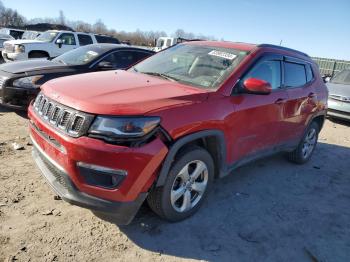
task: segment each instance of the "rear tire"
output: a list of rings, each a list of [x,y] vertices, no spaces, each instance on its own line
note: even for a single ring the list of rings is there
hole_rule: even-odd
[[[31,52],[29,55],[29,59],[40,58],[47,58],[48,60],[49,56],[49,55],[45,53],[41,52]]]
[[[289,153],[288,153],[287,157],[289,161],[299,164],[303,164],[309,161],[315,149],[317,144],[319,131],[320,129],[317,123],[316,122],[312,122],[309,126],[304,135],[297,148],[293,151]]]
[[[185,150],[177,157],[172,166],[165,182],[164,186],[154,188],[150,193],[147,199],[149,205],[152,210],[161,217],[172,222],[178,222],[193,215],[200,207],[207,195],[213,182],[214,176],[214,163],[212,157],[206,150],[198,146],[194,146]]]

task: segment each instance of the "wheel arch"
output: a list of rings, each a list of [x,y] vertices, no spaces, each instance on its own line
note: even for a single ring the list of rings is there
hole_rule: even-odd
[[[318,124],[319,128],[319,130],[321,130],[324,124],[326,117],[325,115],[321,114],[322,115],[318,115],[312,118],[309,124],[313,123],[311,122],[316,122]]]
[[[180,138],[176,141],[169,147],[169,151],[164,161],[162,166],[156,183],[156,188],[164,185],[169,171],[173,162],[178,154],[189,146],[198,145],[206,149],[213,158],[215,166],[216,177],[219,176],[219,177],[224,173],[225,167],[226,152],[225,139],[223,131],[212,129],[214,130],[206,130],[193,133]]]

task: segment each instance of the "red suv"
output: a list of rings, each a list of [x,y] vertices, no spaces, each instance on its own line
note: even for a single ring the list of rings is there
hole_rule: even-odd
[[[57,194],[70,203],[90,209],[99,214],[112,216],[118,224],[128,224],[146,199],[155,213],[170,221],[178,221],[188,217],[198,210],[216,179],[228,175],[236,168],[250,161],[278,152],[285,152],[291,161],[301,164],[309,160],[315,148],[319,134],[325,119],[328,94],[317,67],[307,54],[294,50],[266,44],[258,45],[224,42],[195,41],[176,45],[145,60],[125,71],[100,72],[60,78],[47,82],[35,101],[29,106],[30,132],[34,147],[33,156],[41,171]]]

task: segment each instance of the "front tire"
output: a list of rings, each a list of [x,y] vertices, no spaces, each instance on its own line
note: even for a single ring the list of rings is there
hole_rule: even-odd
[[[183,151],[175,160],[171,168],[165,183],[164,186],[154,188],[150,193],[147,199],[149,205],[153,211],[161,217],[169,221],[174,222],[180,221],[193,215],[200,207],[206,197],[214,179],[214,163],[212,157],[205,149],[196,146]]]
[[[312,122],[309,126],[298,146],[294,151],[290,152],[287,156],[290,161],[299,164],[303,164],[309,161],[316,147],[318,139],[319,130],[319,126],[316,122]]]

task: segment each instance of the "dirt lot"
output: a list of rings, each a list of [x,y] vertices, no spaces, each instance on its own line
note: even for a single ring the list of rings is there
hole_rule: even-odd
[[[28,142],[27,129],[27,120],[23,117],[0,108],[0,261],[112,261],[177,261],[186,259],[192,260],[227,261],[350,261],[350,125],[327,121],[320,137],[320,141],[311,162],[303,166],[299,166],[289,163],[281,156],[269,158],[239,169],[232,175],[216,182],[208,200],[198,214],[188,220],[175,224],[169,224],[159,219],[145,206],[141,210],[132,224],[128,226],[120,227],[95,217],[90,211],[70,205],[60,200],[54,200],[54,195],[34,165],[31,156],[31,146]],[[12,145],[13,141],[23,145],[24,150],[14,150]]]

